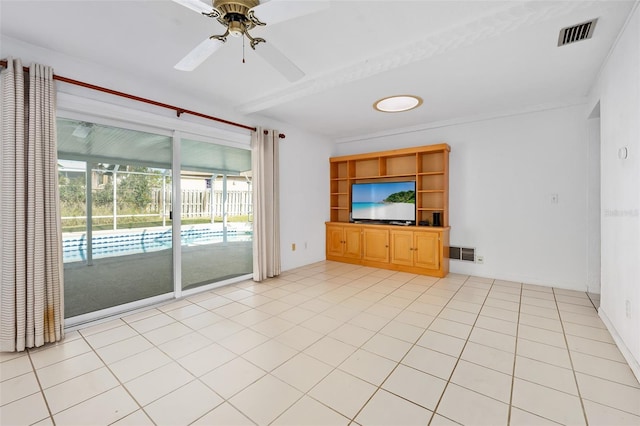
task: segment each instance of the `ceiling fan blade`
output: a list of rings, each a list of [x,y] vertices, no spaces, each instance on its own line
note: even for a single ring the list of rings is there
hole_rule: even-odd
[[[206,4],[199,0],[171,0],[194,11],[200,13],[210,13],[213,9],[211,4]]]
[[[295,82],[303,77],[306,74],[290,60],[279,50],[272,44],[267,41],[256,46],[255,51],[270,65],[291,82]]]
[[[175,69],[183,71],[191,71],[198,67],[203,62],[223,45],[225,43],[219,39],[211,38],[207,38],[197,46],[179,62],[174,67]]]
[[[280,22],[320,11],[328,8],[331,3],[327,0],[310,0],[306,1],[280,0],[272,0],[262,3],[252,9],[256,17],[262,22],[268,25],[276,24]]]

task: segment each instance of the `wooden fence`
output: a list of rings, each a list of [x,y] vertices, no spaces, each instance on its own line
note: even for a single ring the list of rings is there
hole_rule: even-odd
[[[213,216],[221,217],[223,214],[223,194],[221,190],[211,192],[211,190],[182,190],[182,218],[189,218],[211,217],[213,207]],[[252,215],[252,196],[251,191],[227,191],[227,207],[226,211],[228,216]],[[152,212],[162,212],[162,190],[158,189],[153,191],[150,208]],[[165,194],[165,215],[171,210],[171,191],[167,190]]]

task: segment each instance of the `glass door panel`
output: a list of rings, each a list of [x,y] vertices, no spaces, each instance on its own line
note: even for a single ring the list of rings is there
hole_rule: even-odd
[[[252,273],[252,232],[251,161],[250,151],[206,142],[182,139],[181,144],[181,273],[182,289],[186,290]]]
[[[173,292],[171,222],[168,214],[170,210],[171,166],[171,137],[72,120],[58,119],[59,179],[62,223],[65,299],[65,319],[119,306]]]

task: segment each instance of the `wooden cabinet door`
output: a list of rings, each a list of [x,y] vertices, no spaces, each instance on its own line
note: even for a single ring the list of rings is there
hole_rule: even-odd
[[[440,263],[439,248],[440,244],[438,232],[414,232],[414,258],[415,266],[425,268],[438,270],[440,267]]]
[[[390,259],[391,263],[409,266],[413,266],[413,231],[390,231],[391,246],[390,255]]]
[[[389,261],[389,231],[386,229],[378,229],[364,228],[362,233],[363,239],[363,259],[372,261],[388,263]]]
[[[344,227],[340,226],[327,226],[326,231],[326,240],[327,248],[326,246],[327,255],[338,256],[343,256],[344,250],[344,240],[343,236],[344,232]]]
[[[361,237],[362,229],[359,227],[344,227],[344,242],[345,240],[343,255],[344,257],[361,259]]]

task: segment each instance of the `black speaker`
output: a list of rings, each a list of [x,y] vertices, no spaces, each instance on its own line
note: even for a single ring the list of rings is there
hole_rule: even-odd
[[[441,219],[441,213],[439,212],[434,212],[433,215],[433,226],[438,227],[442,226]]]

